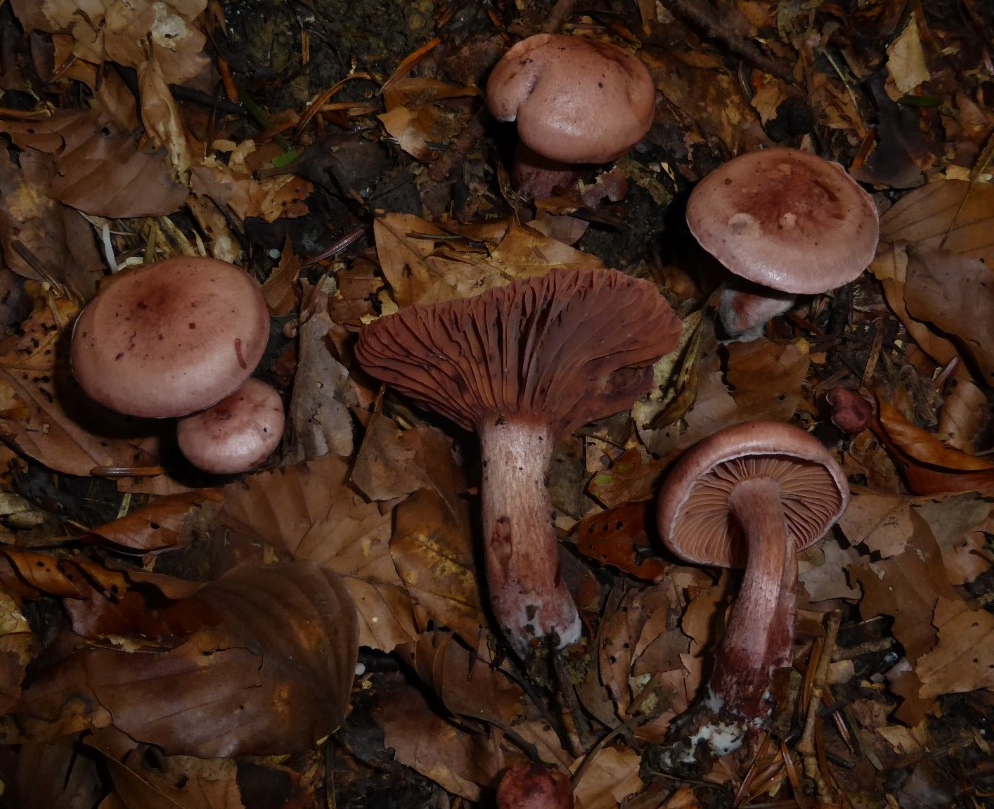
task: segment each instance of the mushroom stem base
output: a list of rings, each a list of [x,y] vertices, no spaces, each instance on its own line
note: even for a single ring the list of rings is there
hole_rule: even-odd
[[[493,613],[505,635],[519,653],[525,654],[533,641],[551,637],[560,648],[580,639],[581,623],[575,604],[561,578],[558,541],[553,522],[553,509],[545,480],[555,444],[549,426],[541,423],[500,420],[479,426],[483,466],[481,496],[487,579]]]

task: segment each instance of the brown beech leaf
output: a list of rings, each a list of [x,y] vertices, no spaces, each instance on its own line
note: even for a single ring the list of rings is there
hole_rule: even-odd
[[[975,491],[994,495],[994,465],[987,460],[946,447],[937,437],[913,425],[896,408],[877,395],[879,420],[871,423],[873,432],[887,448],[913,493],[926,495]]]
[[[87,745],[103,753],[117,796],[130,809],[244,809],[237,781],[237,762],[232,758],[201,759],[188,756],[163,756],[158,751],[131,743],[126,739],[113,738],[114,730],[106,729],[97,732],[86,740]]]
[[[391,513],[381,513],[376,503],[368,503],[347,484],[348,466],[344,460],[332,455],[304,463],[255,475],[225,488],[222,521],[240,534],[284,548],[296,559],[306,559],[341,574],[358,607],[361,644],[388,651],[417,638],[412,599],[396,569],[390,551]]]
[[[933,622],[938,630],[938,644],[916,662],[915,670],[922,685],[919,695],[924,698],[994,687],[994,645],[990,641],[994,628],[994,615],[982,609],[973,609],[961,599],[940,598],[936,605]]]
[[[2,762],[5,804],[20,809],[94,809],[104,791],[97,770],[97,762],[89,756],[81,755],[75,739],[65,738],[42,744],[22,744],[17,752],[9,751],[10,757]]]
[[[352,471],[351,480],[370,500],[387,501],[407,495],[423,488],[431,489],[444,499],[450,509],[456,510],[460,494],[465,488],[465,480],[461,467],[455,462],[452,439],[438,429],[420,426],[402,430],[396,422],[377,413],[371,418]]]
[[[158,440],[150,436],[152,427],[163,429],[149,422],[111,413],[90,402],[73,379],[63,352],[65,345],[63,338],[77,310],[77,306],[63,298],[50,296],[46,307],[37,309],[22,325],[20,333],[0,338],[0,433],[23,453],[56,471],[79,476],[89,476],[94,469],[157,466]]]
[[[124,11],[117,3],[103,2],[87,4],[85,14],[80,14],[78,3],[55,0],[39,3],[35,0],[16,0],[12,3],[15,13],[25,29],[72,35],[73,54],[80,59],[98,65],[106,60],[133,67],[140,65],[149,58],[149,49],[163,63],[166,79],[169,83],[182,84],[202,71],[206,65],[206,58],[202,52],[206,38],[194,21],[206,8],[207,0],[132,0]]]
[[[497,745],[492,736],[470,733],[443,719],[427,702],[421,691],[411,686],[398,684],[381,692],[377,720],[383,730],[385,747],[393,748],[396,760],[414,769],[453,794],[470,801],[479,801],[484,790],[494,786],[500,765]]]
[[[932,614],[939,598],[956,598],[956,593],[944,573],[940,550],[928,525],[918,513],[912,511],[909,517],[913,533],[902,552],[888,559],[852,566],[849,570],[850,578],[863,588],[863,597],[860,603],[861,613],[864,619],[883,614],[894,617],[893,633],[903,646],[907,657],[912,664],[933,647],[936,640],[936,630],[932,623]]]
[[[451,634],[442,631],[423,635],[413,648],[411,662],[421,681],[431,687],[448,710],[454,714],[484,721],[505,729],[511,727],[524,714],[526,697],[524,690],[481,650],[479,654],[458,643]]]
[[[727,380],[741,421],[756,420],[788,421],[797,409],[810,364],[808,343],[804,340],[782,343],[760,339],[747,342],[734,342],[727,346],[728,355]]]
[[[577,549],[582,555],[599,563],[614,567],[638,579],[651,581],[665,574],[671,565],[659,557],[650,542],[650,526],[655,517],[655,500],[643,500],[626,504],[592,514],[582,519],[574,528],[571,535]]]
[[[633,747],[617,748],[608,746],[596,751],[590,765],[585,768],[575,788],[576,806],[580,809],[613,809],[622,805],[627,805],[625,799],[637,793],[642,787],[642,782],[639,776],[640,757]]]
[[[487,623],[480,598],[480,588],[476,573],[478,568],[473,559],[472,523],[468,504],[461,500],[453,511],[434,490],[421,489],[396,508],[396,522],[390,546],[397,570],[414,600],[437,620],[457,633],[466,643],[475,648],[479,643]]]
[[[189,528],[199,514],[199,507],[205,504],[222,502],[222,494],[217,490],[204,489],[163,496],[152,501],[149,505],[111,522],[89,530],[87,536],[123,549],[144,553],[187,545],[192,541]]]
[[[957,255],[945,250],[928,250],[909,245],[907,272],[904,294],[905,305],[913,318],[931,323],[946,335],[951,335],[973,360],[980,372],[982,383],[989,386],[994,382],[994,345],[989,337],[994,331],[994,267],[985,265],[981,259]]]
[[[305,297],[302,304],[298,337],[298,362],[289,410],[289,421],[292,438],[289,462],[297,462],[326,455],[351,456],[354,448],[353,422],[349,407],[357,405],[357,397],[352,387],[347,369],[334,356],[331,349],[329,335],[335,325],[328,313],[328,295],[323,282],[311,287],[305,283]]]
[[[63,111],[44,121],[16,121],[0,122],[0,131],[6,132],[21,148],[34,149],[55,155],[55,173],[48,184],[48,193],[54,199],[89,214],[117,218],[170,214],[178,210],[186,198],[187,188],[173,179],[165,151],[141,151],[138,137],[120,126],[98,101],[88,110]]]
[[[27,665],[32,661],[38,650],[38,644],[29,624],[15,598],[6,592],[0,590],[0,715],[7,715],[19,703],[21,695],[21,686]]]
[[[988,183],[971,183],[960,180],[942,180],[929,183],[906,194],[880,217],[880,241],[892,243],[906,242],[924,250],[943,249],[958,255],[985,261],[988,268],[994,267],[994,188]]]
[[[588,492],[608,509],[623,506],[628,503],[652,497],[660,476],[665,468],[666,464],[650,456],[638,445],[618,455],[608,470],[595,473],[588,484]]]
[[[77,649],[38,676],[26,694],[15,721],[29,734],[111,724],[136,740],[154,744],[168,752],[208,757],[286,753],[311,746],[338,727],[348,707],[358,648],[355,608],[338,576],[307,561],[276,565],[242,565],[218,580],[200,586],[192,596],[173,602],[159,594],[158,629],[176,632],[151,645],[146,632],[150,610],[134,611],[135,643],[118,640],[119,648],[94,646]],[[89,602],[93,610],[109,607],[123,630],[128,618],[117,607],[120,591],[101,601],[96,595]],[[161,577],[146,580],[139,597],[150,596]]]

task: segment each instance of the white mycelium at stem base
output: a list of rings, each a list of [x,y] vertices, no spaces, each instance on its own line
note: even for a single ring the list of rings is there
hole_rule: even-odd
[[[740,481],[729,496],[730,512],[741,528],[748,548],[745,573],[716,661],[710,684],[713,698],[721,701],[730,712],[751,719],[765,717],[768,711],[766,695],[773,671],[791,664],[795,608],[794,586],[797,576],[797,562],[792,540],[787,535],[779,483],[769,477]]]
[[[517,645],[548,636],[558,639],[559,647],[575,643],[580,638],[581,624],[576,607],[561,578],[557,535],[553,522],[554,512],[546,481],[554,444],[549,425],[531,420],[498,420],[478,427],[483,463],[481,492],[486,571],[492,608],[499,625]]]

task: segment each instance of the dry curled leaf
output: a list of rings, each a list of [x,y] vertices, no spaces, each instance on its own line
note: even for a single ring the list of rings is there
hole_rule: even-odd
[[[34,679],[15,718],[26,739],[75,726],[64,722],[76,715],[75,727],[113,725],[134,739],[154,744],[169,752],[207,757],[277,754],[306,748],[336,729],[348,707],[358,648],[355,607],[337,575],[305,561],[276,565],[243,565],[179,600],[168,599],[155,585],[169,583],[168,577],[136,576],[129,592],[144,603],[126,613],[120,608],[121,590],[91,592],[84,605],[76,605],[77,624],[100,624],[99,615],[83,615],[109,609],[116,643],[78,647]]]
[[[417,637],[412,600],[395,568],[388,543],[391,533],[391,513],[381,513],[376,503],[367,503],[347,483],[348,465],[341,459],[331,455],[304,463],[256,475],[226,488],[222,521],[232,529],[252,539],[284,548],[295,558],[308,560],[341,574],[356,603],[360,621],[360,638],[363,645],[388,651]]]

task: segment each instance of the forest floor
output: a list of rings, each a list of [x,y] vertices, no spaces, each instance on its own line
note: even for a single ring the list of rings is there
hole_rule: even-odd
[[[994,277],[994,21],[985,0],[810,2],[759,0],[594,0],[590,3],[345,0],[10,0],[0,3],[0,320],[0,705],[0,806],[16,809],[492,806],[500,773],[525,760],[568,774],[581,809],[731,807],[994,807],[994,461]],[[612,268],[656,284],[684,325],[680,348],[656,367],[656,389],[625,412],[586,426],[558,443],[548,475],[564,577],[584,622],[584,642],[557,654],[540,648],[521,661],[491,627],[480,555],[479,447],[474,436],[366,376],[352,353],[362,325],[413,305],[451,301],[556,269]],[[680,562],[661,547],[653,504],[674,460],[709,434],[751,419],[793,423],[819,438],[844,468],[852,502],[830,534],[800,556],[794,665],[775,677],[773,717],[739,750],[691,771],[660,772],[648,755],[700,692],[740,576]],[[75,316],[114,271],[174,257],[204,255],[238,264],[261,282],[273,329],[256,375],[278,388],[288,408],[284,442],[259,472],[222,478],[193,470],[176,451],[173,423],[122,417],[89,402],[72,378],[67,355]],[[686,197],[697,182],[736,155],[777,146],[801,148],[841,164],[871,195],[881,217],[877,258],[854,283],[802,298],[752,342],[722,342],[716,334],[710,264],[685,225]],[[509,189],[515,125],[494,122],[484,104],[486,76],[513,42],[542,30],[598,39],[629,49],[647,66],[657,92],[653,127],[630,153],[552,198],[529,203]],[[843,419],[842,396],[861,414],[856,425]]]

